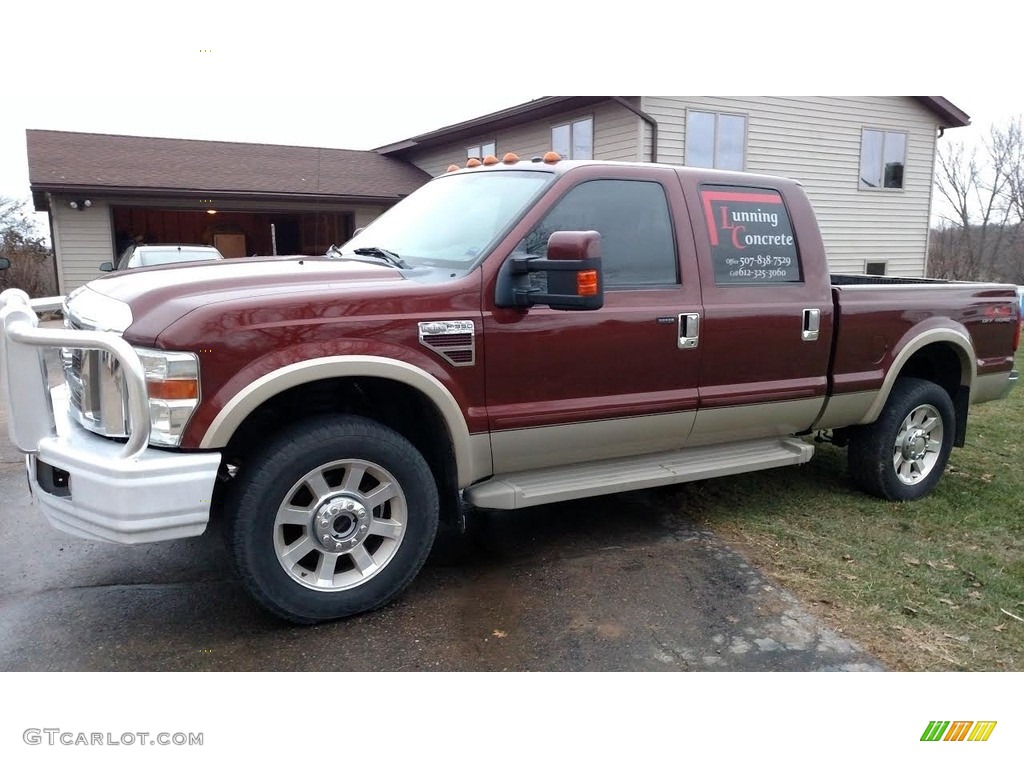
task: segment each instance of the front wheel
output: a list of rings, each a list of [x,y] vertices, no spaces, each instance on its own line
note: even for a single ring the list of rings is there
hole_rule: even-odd
[[[298,425],[282,434],[242,468],[228,503],[228,538],[235,565],[247,590],[260,604],[277,615],[295,623],[310,623],[339,618],[378,608],[397,596],[419,571],[430,550],[438,526],[439,506],[435,481],[424,458],[402,435],[376,422],[358,416],[329,416]]]
[[[928,494],[937,484],[944,470],[952,448],[955,430],[955,413],[949,394],[934,382],[912,378],[901,378],[896,381],[889,398],[878,419],[872,424],[854,430],[851,435],[849,450],[850,471],[856,483],[868,493],[893,501],[915,500]]]

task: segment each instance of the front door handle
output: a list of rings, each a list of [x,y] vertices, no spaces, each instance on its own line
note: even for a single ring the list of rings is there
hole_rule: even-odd
[[[818,339],[820,327],[820,310],[815,308],[803,310],[802,332],[801,336],[803,341],[813,341]]]
[[[692,349],[697,347],[699,340],[700,318],[699,313],[686,313],[678,315],[678,348],[683,349]]]

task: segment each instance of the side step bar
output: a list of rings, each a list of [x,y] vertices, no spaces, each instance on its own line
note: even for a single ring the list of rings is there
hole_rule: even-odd
[[[814,446],[797,438],[785,437],[690,448],[648,455],[512,473],[493,477],[470,487],[465,492],[468,499],[475,506],[494,509],[516,509],[574,499],[685,482],[770,468],[806,463],[813,457]]]

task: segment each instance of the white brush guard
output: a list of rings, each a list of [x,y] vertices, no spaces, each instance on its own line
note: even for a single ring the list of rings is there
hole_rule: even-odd
[[[30,300],[22,290],[10,289],[0,294],[0,382],[6,407],[10,440],[25,455],[31,491],[52,526],[80,537],[122,543],[142,543],[201,535],[208,524],[212,491],[221,459],[219,452],[178,453],[148,447],[151,424],[144,369],[135,351],[119,334],[107,331],[64,330],[40,328],[36,312],[61,308],[62,299]],[[43,349],[47,348],[97,349],[113,355],[122,367],[128,394],[129,436],[123,443],[91,433],[69,416],[67,384],[49,389]]]

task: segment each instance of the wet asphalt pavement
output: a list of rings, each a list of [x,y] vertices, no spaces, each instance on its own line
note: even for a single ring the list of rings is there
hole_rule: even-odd
[[[408,591],[396,602],[374,613],[315,627],[294,627],[262,613],[236,582],[219,536],[212,530],[198,538],[130,547],[81,540],[52,529],[30,501],[22,458],[7,441],[5,417],[0,415],[0,670],[244,670],[248,671],[579,670],[875,670],[881,665],[808,614],[791,595],[776,587],[673,504],[673,494],[655,491],[623,494],[506,513],[485,513],[471,542],[443,541]]]

